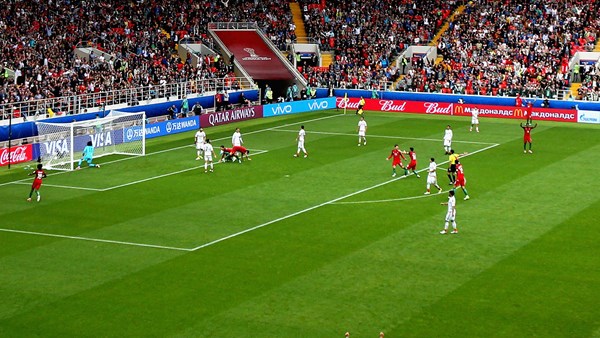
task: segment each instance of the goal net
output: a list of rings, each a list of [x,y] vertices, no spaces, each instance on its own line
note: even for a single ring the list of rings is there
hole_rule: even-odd
[[[75,162],[81,158],[81,153],[89,141],[94,148],[94,158],[116,154],[134,156],[140,156],[145,155],[145,112],[128,113],[113,110],[104,118],[68,123],[36,122],[40,149],[40,158],[45,168],[57,170],[72,170],[76,167]]]

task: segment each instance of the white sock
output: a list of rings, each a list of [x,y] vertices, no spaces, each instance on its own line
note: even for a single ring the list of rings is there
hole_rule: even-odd
[[[447,221],[446,221],[444,226],[444,230],[447,230],[449,226],[449,222]]]

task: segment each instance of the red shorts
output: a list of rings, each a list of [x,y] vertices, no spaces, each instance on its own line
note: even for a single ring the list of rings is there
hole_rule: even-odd
[[[416,168],[416,161],[411,161],[408,166],[407,169],[410,170],[415,170]]]
[[[524,143],[531,143],[532,141],[531,135],[525,135],[524,138]]]
[[[32,185],[32,189],[37,190],[39,190],[42,184],[42,181],[40,180],[34,180]]]
[[[466,179],[462,178],[463,179],[459,179],[457,178],[454,184],[454,187],[464,187],[466,184]]]
[[[399,160],[393,159],[392,167],[393,166],[398,166],[402,167],[402,163],[401,160]]]

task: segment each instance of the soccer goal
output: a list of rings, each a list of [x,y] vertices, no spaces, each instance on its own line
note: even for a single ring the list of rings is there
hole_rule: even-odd
[[[74,163],[78,161],[85,146],[90,142],[94,147],[94,158],[115,154],[133,156],[145,156],[145,112],[128,113],[112,110],[106,117],[90,120],[66,123],[37,122],[38,136],[40,151],[40,158],[45,168],[57,170],[74,170]]]

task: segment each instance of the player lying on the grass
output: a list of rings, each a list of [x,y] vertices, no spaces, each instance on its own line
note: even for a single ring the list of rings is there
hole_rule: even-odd
[[[520,125],[521,127],[524,131],[524,149],[524,153],[527,153],[527,144],[529,144],[529,153],[532,153],[532,142],[531,131],[537,127],[537,123],[536,122],[533,126],[529,123],[526,123],[524,126],[522,122]]]
[[[34,179],[29,196],[26,201],[31,201],[34,190],[37,196],[37,199],[38,203],[41,199],[41,196],[39,192],[40,186],[41,188],[43,178],[46,178],[47,176],[43,168],[42,164],[38,164],[37,169],[27,175],[31,176],[34,175]]]
[[[81,169],[81,164],[84,160],[85,161],[87,162],[89,167],[93,167],[100,168],[100,164],[93,164],[92,161],[93,161],[94,149],[93,145],[91,141],[88,141],[86,147],[84,148],[82,157],[79,161],[78,165],[75,169]]]
[[[458,161],[457,159],[456,164],[457,177],[454,183],[454,188],[451,190],[455,191],[457,187],[461,187],[465,195],[464,200],[469,200],[470,198],[468,194],[468,192],[466,188],[466,179],[464,175],[464,170],[462,165],[459,160]]]
[[[245,148],[246,147],[240,146],[235,146],[231,148],[227,148],[221,144],[220,150],[221,158],[220,162],[238,161],[241,163],[243,155],[244,157],[245,155],[247,160],[251,160],[249,156],[250,151]]]

